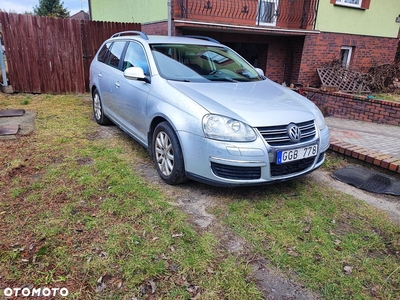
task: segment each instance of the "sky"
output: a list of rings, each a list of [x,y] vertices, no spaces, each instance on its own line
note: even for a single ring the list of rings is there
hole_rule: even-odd
[[[7,12],[18,13],[33,12],[35,6],[39,6],[39,0],[0,0],[0,10]],[[81,10],[88,12],[88,0],[60,0],[61,4],[63,1],[63,7],[69,11],[71,16],[80,11]]]

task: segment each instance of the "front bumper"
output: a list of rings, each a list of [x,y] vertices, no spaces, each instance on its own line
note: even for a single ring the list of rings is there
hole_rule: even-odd
[[[324,161],[325,157],[324,153],[329,147],[329,130],[327,127],[314,139],[306,143],[280,147],[271,147],[260,138],[253,142],[240,143],[238,142],[224,142],[207,139],[199,136],[194,136],[186,132],[180,132],[181,143],[184,156],[186,173],[189,178],[209,184],[220,186],[237,186],[266,184],[274,182],[288,180],[306,174],[320,167]],[[283,164],[276,164],[276,157],[277,151],[288,150],[308,146],[318,144],[318,152],[316,156],[295,161]]]

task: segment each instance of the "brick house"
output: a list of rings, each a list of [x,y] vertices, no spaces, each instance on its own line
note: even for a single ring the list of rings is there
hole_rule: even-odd
[[[400,0],[235,0],[167,0],[141,0],[135,1],[121,0],[117,3],[105,0],[89,0],[89,7],[92,20],[131,22],[141,22],[144,33],[151,34],[193,35],[206,35],[214,38],[234,49],[254,65],[262,69],[269,78],[277,82],[296,83],[307,85],[319,85],[320,83],[316,68],[338,60],[344,65],[366,72],[371,66],[394,62],[398,44]]]
[[[90,20],[90,15],[86,12],[82,10],[81,10],[68,18],[72,19],[81,20],[86,20],[86,21]]]

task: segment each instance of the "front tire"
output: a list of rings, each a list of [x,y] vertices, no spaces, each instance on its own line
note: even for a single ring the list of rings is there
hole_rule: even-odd
[[[104,114],[102,102],[100,95],[97,90],[98,89],[95,89],[92,94],[93,104],[93,109],[94,117],[97,123],[101,125],[107,125],[111,124],[111,122]]]
[[[153,136],[152,141],[153,158],[158,174],[167,184],[174,185],[180,184],[187,180],[185,173],[183,156],[180,144],[176,134],[170,125],[166,122],[162,122],[156,126]]]

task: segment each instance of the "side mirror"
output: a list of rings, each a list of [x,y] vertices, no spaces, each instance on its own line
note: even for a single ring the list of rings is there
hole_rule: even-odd
[[[260,68],[255,68],[255,69],[259,75],[263,78],[265,78],[265,76],[264,71]]]
[[[124,77],[130,80],[135,80],[144,81],[148,83],[150,82],[149,80],[144,73],[143,69],[140,67],[130,67],[124,70]]]

